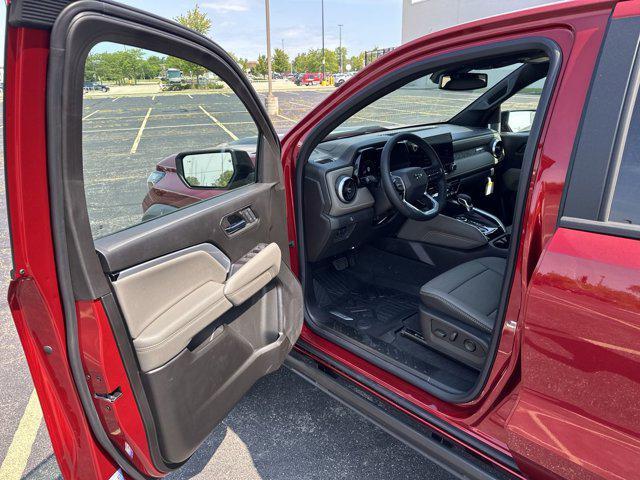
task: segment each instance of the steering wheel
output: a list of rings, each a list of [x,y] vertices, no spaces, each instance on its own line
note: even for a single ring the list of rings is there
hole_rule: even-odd
[[[398,133],[390,138],[382,150],[380,167],[382,188],[393,205],[401,214],[408,218],[420,221],[430,220],[437,216],[444,207],[446,200],[446,181],[444,168],[436,151],[422,138],[412,133]],[[434,171],[428,175],[422,167],[414,166],[391,171],[391,155],[395,146],[401,141],[407,141],[417,146],[431,162]],[[438,200],[426,192],[430,182],[435,182],[438,193]]]

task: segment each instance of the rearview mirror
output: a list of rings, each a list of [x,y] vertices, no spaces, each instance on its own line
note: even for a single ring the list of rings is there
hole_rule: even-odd
[[[255,182],[255,166],[250,156],[246,151],[229,149],[213,149],[204,151],[184,152],[176,155],[176,166],[179,176],[189,187],[197,189],[231,189]]]
[[[474,90],[479,89],[486,88],[488,84],[488,75],[485,73],[456,72],[458,73],[443,74],[439,77],[439,88],[443,90],[458,91]]]

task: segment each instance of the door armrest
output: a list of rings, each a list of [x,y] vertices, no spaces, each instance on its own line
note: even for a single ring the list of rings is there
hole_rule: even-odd
[[[227,298],[232,304],[236,306],[240,305],[265,286],[279,274],[281,262],[281,250],[275,242],[267,245],[262,243],[231,266],[230,275],[225,284],[224,293]]]

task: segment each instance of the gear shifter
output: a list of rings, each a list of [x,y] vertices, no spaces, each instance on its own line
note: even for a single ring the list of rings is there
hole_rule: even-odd
[[[471,198],[469,195],[463,194],[458,194],[457,197],[457,203],[463,207],[469,212],[473,211],[474,209]]]
[[[506,233],[506,229],[504,225],[501,220],[492,214],[483,210],[474,207],[470,196],[465,194],[458,194],[456,199],[458,204],[464,208],[465,208],[468,213],[474,213],[490,220],[496,224],[501,229],[503,233]]]

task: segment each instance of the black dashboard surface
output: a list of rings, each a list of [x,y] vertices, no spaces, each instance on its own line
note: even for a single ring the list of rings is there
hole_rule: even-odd
[[[387,140],[397,133],[410,132],[420,136],[436,150],[445,167],[448,193],[454,194],[463,182],[470,183],[486,181],[487,175],[500,160],[494,153],[496,144],[500,139],[499,134],[491,129],[476,129],[446,124],[406,128],[332,139],[317,146],[304,168],[304,182],[303,187],[306,248],[309,261],[316,261],[343,253],[357,248],[374,236],[379,236],[395,228],[393,207],[380,185],[380,154]],[[422,166],[428,174],[430,162],[424,153],[411,144],[399,143],[391,156],[391,170],[412,166]],[[348,198],[342,190],[348,187],[350,191]]]
[[[494,142],[499,140],[499,135],[491,129],[481,129],[445,124],[433,126],[392,130],[332,140],[322,143],[316,147],[309,160],[310,164],[322,170],[330,170],[346,166],[355,166],[354,174],[358,177],[369,175],[375,177],[379,176],[379,162],[381,150],[388,139],[399,132],[411,132],[426,140],[437,152],[443,163],[448,178],[452,179],[471,174],[483,169],[491,168],[500,160],[493,155],[491,149]],[[392,155],[392,169],[404,167],[407,160],[411,160],[411,152],[394,151]],[[407,148],[404,144],[399,144],[398,149]],[[425,169],[430,165],[424,165]]]

